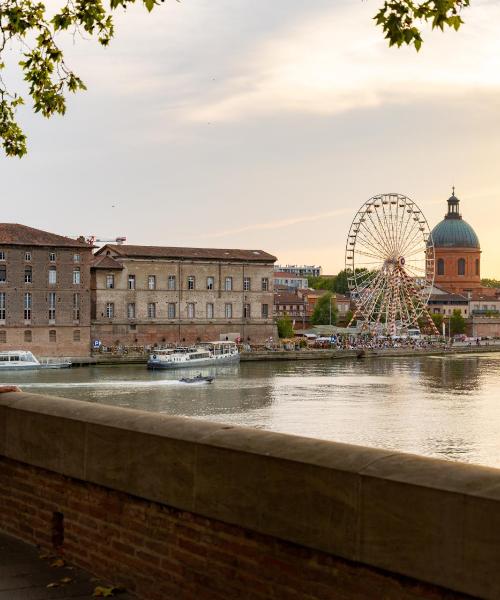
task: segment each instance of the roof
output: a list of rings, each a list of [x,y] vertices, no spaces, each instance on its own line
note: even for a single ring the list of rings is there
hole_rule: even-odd
[[[459,205],[460,201],[454,194],[454,189],[453,194],[448,200],[448,211],[443,220],[434,227],[431,233],[432,240],[435,248],[480,248],[479,240],[474,230],[462,217],[459,211]]]
[[[97,269],[112,270],[122,270],[124,267],[117,261],[110,256],[104,255],[95,256],[91,264],[91,268]]]
[[[303,304],[304,300],[295,294],[291,293],[274,293],[274,304]]]
[[[307,279],[307,277],[288,272],[276,271],[274,273],[274,277],[280,277],[290,279]]]
[[[449,293],[449,294],[434,294],[429,297],[429,302],[436,303],[448,302],[463,303],[468,303],[468,298],[462,295],[458,294],[453,294]]]
[[[9,245],[36,246],[59,247],[64,247],[93,248],[83,238],[75,239],[51,233],[16,223],[0,223],[0,244]]]
[[[274,263],[277,260],[275,256],[261,250],[222,249],[204,248],[151,246],[107,244],[97,251],[96,255],[100,255],[107,250],[112,250],[118,257],[129,258],[160,258],[167,259],[206,260],[241,261],[254,262],[270,262]]]

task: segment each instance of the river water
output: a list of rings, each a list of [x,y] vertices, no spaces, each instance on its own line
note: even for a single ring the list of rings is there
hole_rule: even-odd
[[[398,450],[424,455],[500,467],[500,354],[488,354],[386,358],[355,360],[244,363],[240,365],[202,369],[203,374],[216,374],[216,381],[210,385],[190,385],[179,383],[176,378],[192,375],[188,370],[155,372],[148,371],[145,366],[102,366],[3,374],[4,383],[17,383],[26,391],[55,395],[172,415],[180,415],[324,439]]]

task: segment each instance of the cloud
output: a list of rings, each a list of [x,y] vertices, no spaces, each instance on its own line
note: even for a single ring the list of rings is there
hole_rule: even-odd
[[[388,48],[381,30],[371,20],[373,9],[365,3],[344,2],[323,13],[317,11],[299,25],[287,23],[284,28],[270,39],[260,39],[245,56],[237,58],[236,75],[227,79],[223,93],[214,101],[195,106],[186,113],[187,118],[196,121],[209,120],[232,121],[252,116],[286,111],[328,115],[350,110],[439,96],[455,99],[462,93],[475,92],[480,88],[498,91],[500,87],[500,40],[497,35],[496,25],[500,19],[500,7],[490,1],[479,2],[464,15],[467,22],[459,32],[427,32],[423,50],[417,54],[413,48]]]

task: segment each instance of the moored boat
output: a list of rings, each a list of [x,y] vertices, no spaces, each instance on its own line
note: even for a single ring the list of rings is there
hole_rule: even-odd
[[[226,341],[216,341],[212,342],[202,343],[195,347],[189,348],[179,348],[154,351],[150,356],[147,364],[149,369],[171,369],[195,367],[223,364],[229,364],[239,362],[240,358],[237,346],[234,342]]]
[[[0,352],[0,372],[4,370],[30,370],[67,368],[71,367],[71,362],[66,360],[50,359],[44,362],[40,362],[30,351],[18,350],[12,350],[10,351],[4,351]]]
[[[199,373],[197,376],[190,378],[183,378],[179,379],[180,382],[189,384],[202,383],[211,383],[215,380],[213,376],[203,376]]]

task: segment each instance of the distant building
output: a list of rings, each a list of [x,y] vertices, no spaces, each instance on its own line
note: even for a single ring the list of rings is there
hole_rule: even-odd
[[[277,287],[281,287],[289,289],[303,289],[308,287],[308,281],[307,277],[304,277],[290,273],[279,271],[275,271],[273,277],[275,290]]]
[[[460,201],[455,195],[453,190],[453,194],[448,200],[448,211],[443,220],[434,227],[431,234],[435,252],[435,284],[453,293],[465,293],[481,288],[480,267],[481,252],[479,240],[473,228],[463,219],[459,209]]]
[[[285,273],[290,273],[298,276],[305,277],[317,277],[321,276],[322,269],[321,266],[307,265],[275,265],[275,271]]]
[[[464,318],[469,318],[470,314],[469,304],[469,300],[465,295],[449,293],[445,292],[446,293],[435,293],[430,295],[428,303],[429,311],[432,314],[440,314],[446,317],[450,317],[455,310],[459,310]]]
[[[0,350],[15,349],[31,350],[36,356],[87,356],[90,349],[90,266],[93,248],[82,239],[76,240],[18,224],[2,223],[0,227]]]
[[[200,341],[217,340],[226,336],[252,342],[262,342],[271,337],[276,337],[276,327],[273,320],[273,267],[276,257],[260,250],[205,249],[108,244],[97,251],[92,269],[92,338],[107,346],[149,346],[166,343],[193,343]]]
[[[283,317],[286,315],[290,317],[296,329],[304,329],[308,322],[307,315],[307,305],[306,300],[299,295],[297,290],[293,292],[285,291],[277,291],[274,295],[274,316],[278,319]]]

